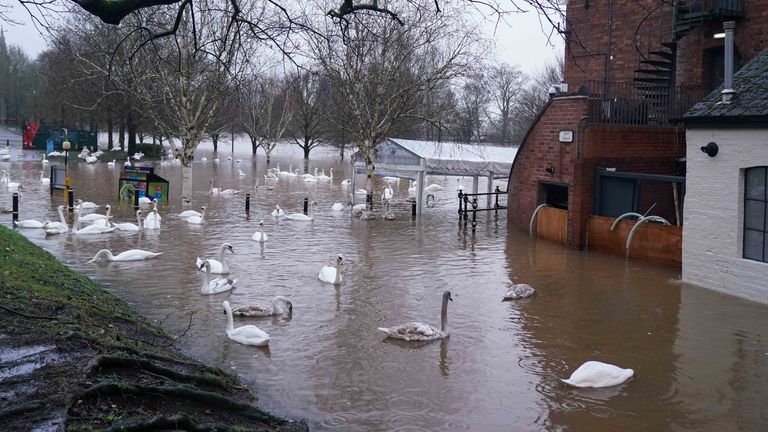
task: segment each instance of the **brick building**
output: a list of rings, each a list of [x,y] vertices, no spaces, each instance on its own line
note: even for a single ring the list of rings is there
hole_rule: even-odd
[[[688,109],[723,82],[723,40],[720,36],[724,21],[736,21],[736,70],[768,45],[768,0],[678,0],[676,9],[666,0],[572,0],[568,2],[565,53],[565,81],[568,90],[554,96],[524,138],[511,171],[509,185],[509,224],[528,230],[535,208],[544,203],[562,211],[566,220],[561,235],[554,236],[573,248],[584,248],[587,244],[589,220],[592,215],[616,217],[627,212],[658,214],[675,225],[682,224],[686,146],[685,129],[678,121]]]

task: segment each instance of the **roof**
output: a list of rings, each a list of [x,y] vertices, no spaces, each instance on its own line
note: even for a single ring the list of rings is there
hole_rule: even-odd
[[[733,87],[736,92],[734,99],[729,103],[722,103],[721,86],[691,108],[683,117],[686,122],[694,122],[708,120],[741,121],[768,120],[768,48],[756,56],[739,71],[735,75],[733,81]]]
[[[517,147],[506,147],[448,142],[420,141],[395,138],[389,138],[377,145],[375,164],[377,174],[384,175],[395,174],[402,171],[417,171],[424,169],[429,174],[472,176],[486,176],[491,172],[507,177],[517,152]],[[356,167],[365,167],[357,151],[353,156]]]

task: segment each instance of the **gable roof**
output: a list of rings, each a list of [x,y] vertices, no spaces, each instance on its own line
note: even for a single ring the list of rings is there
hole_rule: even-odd
[[[722,103],[721,86],[691,108],[683,117],[685,123],[693,123],[705,121],[749,122],[760,121],[768,121],[768,48],[756,56],[739,71],[735,75],[733,81],[733,87],[736,92],[734,99],[729,103]]]

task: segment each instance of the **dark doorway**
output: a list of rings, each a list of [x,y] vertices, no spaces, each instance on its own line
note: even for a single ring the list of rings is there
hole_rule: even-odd
[[[568,187],[564,185],[541,183],[540,186],[540,203],[544,203],[556,208],[566,210],[568,209]]]
[[[628,212],[635,212],[637,207],[637,189],[635,179],[605,177],[600,183],[599,200],[598,205],[597,214],[601,216],[616,217]]]

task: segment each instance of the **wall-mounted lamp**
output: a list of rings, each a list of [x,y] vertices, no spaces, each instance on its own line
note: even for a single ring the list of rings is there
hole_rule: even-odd
[[[724,39],[725,37],[725,33],[723,32],[719,33],[717,33],[713,34],[713,39]]]
[[[709,157],[715,157],[718,153],[719,149],[718,145],[714,142],[710,142],[704,146],[700,148],[702,152],[706,153]]]
[[[553,167],[548,167],[544,170],[551,175],[554,175],[555,173],[555,168]]]

